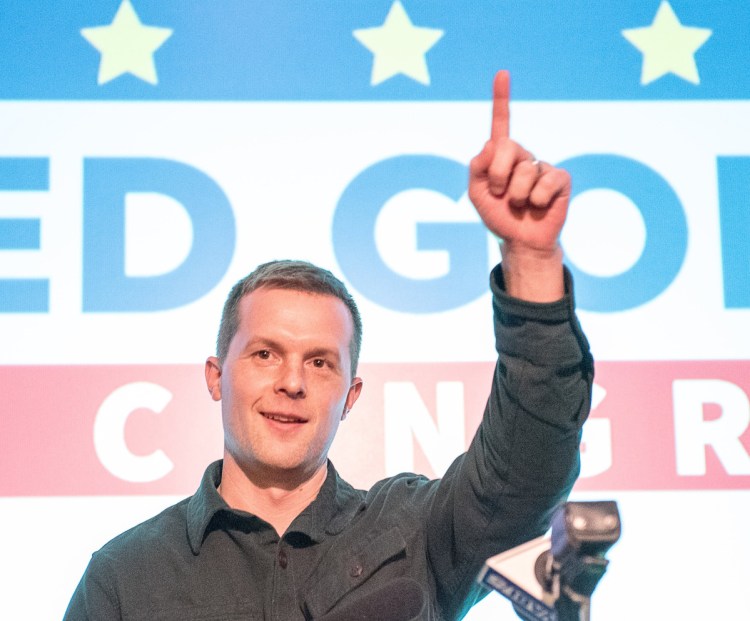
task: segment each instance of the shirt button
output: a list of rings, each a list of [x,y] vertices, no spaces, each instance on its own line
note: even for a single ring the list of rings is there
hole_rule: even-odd
[[[278,551],[278,561],[279,565],[282,569],[286,569],[288,564],[288,558],[286,553],[283,549]]]
[[[353,565],[350,569],[350,576],[354,578],[357,578],[361,576],[363,572],[363,568],[362,565],[357,563]]]

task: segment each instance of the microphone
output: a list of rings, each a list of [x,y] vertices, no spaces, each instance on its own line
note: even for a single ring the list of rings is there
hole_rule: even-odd
[[[551,592],[546,592],[536,573],[537,564],[545,561],[551,548],[551,539],[547,536],[541,536],[488,559],[478,577],[478,581],[486,587],[496,591],[512,602],[519,616],[528,621],[557,621],[557,615],[555,611],[555,598]]]
[[[480,583],[498,592],[511,601],[517,614],[526,621],[581,621],[590,618],[590,597],[607,568],[608,562],[603,556],[620,537],[621,525],[616,503],[612,501],[568,502],[560,506],[553,516],[551,537],[542,536],[488,559],[478,577]]]
[[[339,607],[318,618],[318,621],[413,621],[420,618],[426,607],[426,603],[423,589],[417,582],[409,578],[397,578],[384,586],[358,599]]]

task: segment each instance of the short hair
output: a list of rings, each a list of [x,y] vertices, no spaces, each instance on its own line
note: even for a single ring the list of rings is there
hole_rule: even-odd
[[[225,359],[232,339],[237,332],[239,320],[239,306],[243,297],[260,288],[293,290],[315,294],[330,295],[340,299],[349,310],[353,324],[353,333],[349,345],[352,377],[356,374],[362,338],[362,321],[356,303],[344,284],[329,271],[306,261],[294,260],[277,260],[262,264],[233,286],[224,305],[217,340],[217,356],[222,364]]]

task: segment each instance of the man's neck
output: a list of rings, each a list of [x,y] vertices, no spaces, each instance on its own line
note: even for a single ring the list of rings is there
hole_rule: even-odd
[[[292,522],[317,496],[327,476],[327,462],[323,463],[311,476],[299,481],[293,479],[276,484],[269,482],[268,478],[253,476],[244,470],[230,457],[225,455],[219,492],[230,507],[251,513],[271,524],[281,537]]]

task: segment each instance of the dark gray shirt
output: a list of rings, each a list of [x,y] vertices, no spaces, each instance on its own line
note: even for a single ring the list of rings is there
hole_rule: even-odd
[[[317,619],[332,611],[357,609],[357,601],[372,602],[373,593],[388,594],[388,587],[406,576],[418,582],[425,602],[419,619],[460,619],[483,593],[474,580],[486,558],[546,532],[554,508],[567,497],[578,473],[580,428],[589,411],[593,365],[588,346],[573,311],[572,294],[553,304],[533,304],[510,298],[503,291],[502,273],[498,265],[491,277],[496,339],[499,356],[484,417],[468,451],[456,459],[440,481],[406,473],[380,481],[368,491],[356,490],[340,478],[331,463],[321,492],[280,537],[269,524],[254,515],[229,508],[215,489],[221,480],[221,461],[209,466],[195,495],[113,539],[94,555],[67,609],[65,621],[122,619],[152,621]],[[401,603],[383,596],[383,621],[387,620]],[[566,288],[572,287],[566,271]]]

